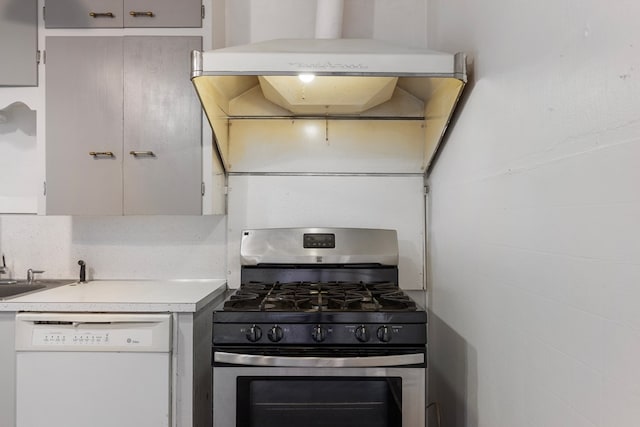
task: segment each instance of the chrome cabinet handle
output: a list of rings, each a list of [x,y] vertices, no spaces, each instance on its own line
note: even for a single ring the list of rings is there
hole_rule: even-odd
[[[154,17],[154,13],[151,11],[130,11],[129,14],[134,17],[144,16],[149,17]]]
[[[94,151],[88,153],[95,158],[100,157],[108,157],[112,158],[115,157],[113,152],[109,151],[103,152],[92,152]]]
[[[90,12],[89,15],[90,16],[94,18],[106,17],[110,18],[114,18],[115,16],[113,13],[109,12],[102,13]]]
[[[130,153],[129,154],[137,157],[138,156],[146,156],[155,157],[155,153],[154,155],[153,151],[130,151]]]

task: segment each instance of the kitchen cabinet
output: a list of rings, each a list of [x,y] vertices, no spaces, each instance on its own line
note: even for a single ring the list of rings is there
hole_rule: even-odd
[[[171,0],[47,0],[45,4],[45,28],[120,28],[145,27],[149,28],[170,27],[202,27],[202,0],[183,0],[179,1]]]
[[[14,342],[15,312],[0,312],[0,350],[0,426],[14,426],[15,424],[15,367],[15,347]]]
[[[0,86],[37,86],[37,0],[0,0],[0,56],[2,60],[2,66],[0,66]],[[0,108],[5,107],[0,104]]]
[[[46,37],[46,214],[82,215],[202,214],[202,117],[199,104],[189,79],[190,50],[201,48],[201,37],[163,36],[129,36],[123,37]]]

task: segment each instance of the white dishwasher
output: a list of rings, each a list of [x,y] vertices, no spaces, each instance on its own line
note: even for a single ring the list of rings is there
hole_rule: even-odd
[[[16,427],[169,427],[171,420],[171,314],[36,313],[17,313],[16,321]]]

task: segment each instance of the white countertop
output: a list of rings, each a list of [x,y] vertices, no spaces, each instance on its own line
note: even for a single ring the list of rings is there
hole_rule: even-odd
[[[119,280],[115,281],[103,280],[92,281],[82,284],[70,284],[0,301],[0,311],[39,311],[62,312],[195,312],[225,292],[226,288],[226,279],[202,279],[200,280],[175,280],[165,281],[143,280]]]

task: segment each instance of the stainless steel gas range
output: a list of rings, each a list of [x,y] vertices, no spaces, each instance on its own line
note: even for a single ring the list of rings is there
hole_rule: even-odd
[[[286,427],[290,426],[413,427],[425,425],[426,332],[427,313],[398,287],[398,244],[395,230],[330,228],[247,229],[243,233],[241,247],[241,287],[213,312],[213,332],[214,427]]]

